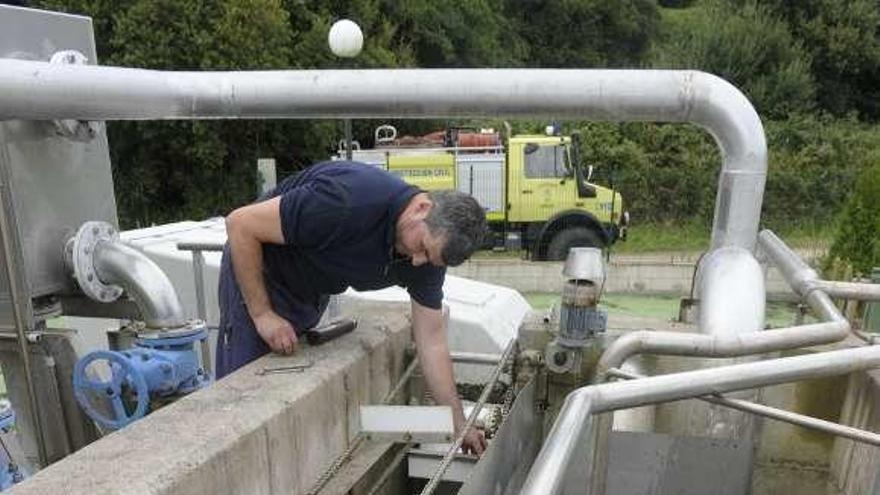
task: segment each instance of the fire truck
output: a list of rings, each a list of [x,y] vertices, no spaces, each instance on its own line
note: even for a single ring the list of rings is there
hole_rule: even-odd
[[[453,128],[416,137],[399,135],[393,126],[383,125],[376,128],[374,149],[361,149],[357,142],[352,144],[351,159],[383,168],[424,190],[454,189],[471,194],[484,208],[493,234],[490,247],[523,248],[536,260],[564,260],[571,247],[606,247],[625,237],[629,219],[620,194],[612,189],[591,182],[593,167],[586,167],[573,157],[575,147],[571,137],[558,135],[555,126],[549,126],[546,135],[510,135],[509,130],[504,138],[493,129],[469,129]],[[343,159],[348,155],[344,139],[334,159]]]

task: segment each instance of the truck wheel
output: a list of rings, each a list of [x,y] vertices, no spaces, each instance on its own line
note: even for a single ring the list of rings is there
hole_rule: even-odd
[[[571,227],[558,232],[552,239],[547,249],[545,259],[548,261],[564,261],[566,258],[570,249],[574,247],[593,247],[600,248],[605,247],[599,235],[595,230],[585,227]]]

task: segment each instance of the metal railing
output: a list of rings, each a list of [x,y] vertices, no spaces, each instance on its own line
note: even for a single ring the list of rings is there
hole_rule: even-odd
[[[590,493],[596,495],[603,493],[607,456],[607,443],[611,425],[608,417],[597,419],[593,415],[638,406],[704,396],[728,406],[812,427],[824,428],[830,432],[874,444],[877,439],[866,432],[839,425],[821,423],[815,419],[750,403],[745,404],[714,396],[720,393],[852,372],[880,366],[880,345],[762,361],[613,383],[601,383],[576,390],[569,395],[531,470],[521,493],[530,495],[545,494]],[[838,295],[855,295],[875,301],[877,288],[868,284],[849,283],[840,285],[819,280],[816,273],[770,231],[766,230],[759,234],[759,247],[780,270],[789,284],[825,322],[782,329],[733,335],[710,335],[667,332],[634,332],[620,338],[607,349],[600,360],[597,371],[600,383],[612,374],[620,374],[619,366],[634,354],[643,353],[711,357],[734,357],[837,342],[849,335],[852,329],[824,291],[829,288]]]
[[[180,242],[177,245],[177,249],[183,251],[191,251],[193,259],[193,269],[196,299],[197,314],[198,318],[204,321],[210,336],[210,330],[216,330],[218,327],[213,327],[208,324],[204,280],[204,274],[205,262],[203,252],[222,252],[226,243]],[[203,363],[206,372],[212,377],[214,376],[213,363],[211,358],[210,345],[210,339],[203,339],[201,342],[201,351]]]

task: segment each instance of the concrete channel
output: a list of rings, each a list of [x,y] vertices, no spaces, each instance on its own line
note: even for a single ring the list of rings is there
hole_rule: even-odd
[[[605,291],[609,293],[652,295],[689,296],[700,253],[674,253],[631,255],[613,255],[607,265],[607,276],[605,280]],[[552,293],[558,292],[564,282],[562,262],[536,262],[512,258],[476,258],[448,271],[453,275],[511,288],[523,293],[533,293],[537,292]],[[771,266],[767,275],[767,297],[772,300],[795,300],[796,296],[776,269]],[[817,253],[810,251],[813,256]]]

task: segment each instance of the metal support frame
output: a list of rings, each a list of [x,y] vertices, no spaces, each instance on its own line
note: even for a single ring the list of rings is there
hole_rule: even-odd
[[[744,400],[728,398],[717,394],[696,398],[699,400],[727,407],[804,427],[847,438],[859,442],[880,447],[880,434],[847,426],[800,414]],[[617,378],[632,379],[641,379],[647,377],[615,368],[608,371],[609,376]]]
[[[346,160],[351,161],[353,156],[353,150],[352,125],[352,121],[349,117],[343,120],[344,124],[344,130],[346,147],[345,156]]]
[[[39,462],[42,467],[48,465],[48,453],[44,427],[39,409],[28,345],[29,341],[28,334],[29,329],[25,321],[25,306],[29,304],[28,297],[21,286],[15,268],[12,241],[12,230],[7,217],[8,206],[7,202],[8,198],[7,185],[0,183],[0,242],[3,252],[3,261],[11,299],[17,339],[25,376],[27,388],[28,401],[36,432]]]

